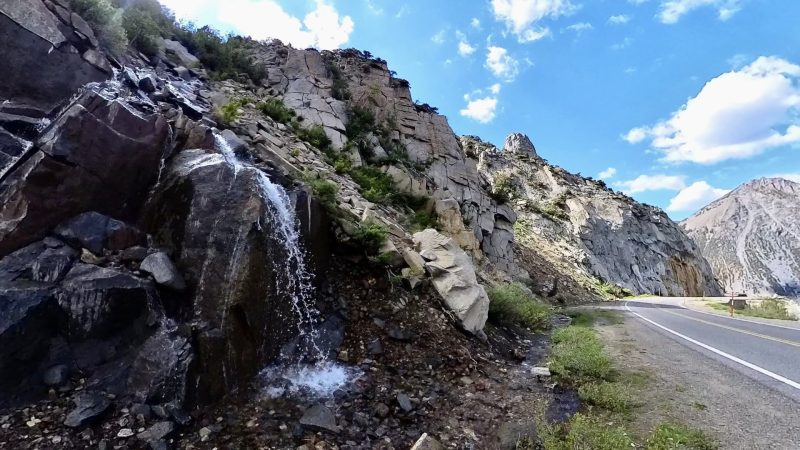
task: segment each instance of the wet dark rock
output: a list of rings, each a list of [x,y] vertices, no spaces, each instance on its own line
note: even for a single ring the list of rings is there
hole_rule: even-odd
[[[38,0],[30,1],[7,1],[0,3],[0,40],[3,44],[0,48],[0,77],[3,81],[0,85],[0,97],[48,111],[69,98],[80,87],[89,82],[107,79],[109,74],[83,59],[59,28],[60,20]]]
[[[34,140],[39,133],[41,124],[42,124],[41,119],[25,116],[0,112],[0,127],[19,137],[29,140]]]
[[[71,428],[77,428],[99,419],[102,415],[108,411],[111,406],[111,402],[105,394],[97,392],[82,392],[73,397],[73,401],[75,407],[67,416],[64,422],[65,425]]]
[[[175,428],[174,423],[167,421],[163,421],[155,424],[146,429],[145,431],[138,434],[137,438],[146,442],[159,441],[167,437],[174,432]]]
[[[383,354],[384,350],[382,343],[379,339],[374,339],[367,344],[367,350],[369,354],[375,356]]]
[[[88,212],[79,215],[58,226],[54,231],[57,236],[74,246],[85,248],[98,255],[102,254],[104,249],[115,250],[122,250],[132,246],[146,244],[146,236],[139,230],[122,222],[96,212]]]
[[[402,392],[397,394],[397,400],[398,404],[403,411],[407,412],[411,412],[414,408],[408,395]]]
[[[177,330],[173,331],[162,329],[144,342],[132,364],[127,388],[137,401],[150,403],[169,402],[174,401],[183,402],[188,371],[193,357],[191,345],[188,337]],[[154,406],[152,411],[160,417],[165,418],[166,410],[163,416]]]
[[[161,405],[153,405],[155,406],[151,406],[151,408],[154,414],[158,417],[162,419],[167,419],[170,417],[169,413],[165,407]]]
[[[391,338],[398,341],[405,342],[411,342],[414,337],[412,333],[398,326],[393,324],[389,324],[386,329],[387,335]]]
[[[2,177],[6,172],[12,168],[14,164],[21,158],[28,148],[29,144],[23,142],[19,139],[0,127],[0,177]]]
[[[341,428],[337,426],[335,417],[332,411],[323,405],[318,405],[313,406],[305,411],[299,422],[302,425],[313,430],[324,431],[328,431],[334,433],[339,433]]]
[[[43,383],[47,386],[60,386],[65,384],[69,379],[69,367],[65,364],[61,364],[48,368],[44,373],[42,377]]]
[[[157,283],[177,291],[181,291],[187,288],[184,279],[167,254],[163,252],[156,252],[146,257],[142,262],[140,266],[140,270],[151,274]]]
[[[383,418],[387,417],[389,415],[390,409],[386,404],[380,402],[375,404],[373,408],[373,412],[376,417]]]
[[[126,249],[121,252],[119,256],[122,261],[140,262],[146,258],[148,254],[148,249],[144,247],[140,246],[134,246]]]
[[[147,93],[154,93],[157,89],[157,84],[155,76],[151,74],[146,74],[139,79],[138,84],[138,88]]]
[[[149,405],[138,403],[136,403],[130,406],[130,414],[135,417],[140,416],[144,417],[145,419],[149,419],[152,415],[152,410]]]
[[[66,315],[66,334],[74,338],[106,337],[129,325],[146,310],[151,287],[148,282],[135,277],[126,272],[78,263],[70,270],[56,295],[59,305]]]
[[[36,144],[38,148],[22,163],[17,165],[0,180],[0,257],[43,237],[47,232],[66,220],[87,211],[94,211],[126,220],[132,218],[137,212],[158,172],[160,160],[165,150],[169,131],[167,121],[159,115],[140,111],[121,98],[109,99],[100,92],[101,86],[86,91],[57,118],[42,135]],[[127,236],[114,230],[113,236]],[[116,237],[109,236],[109,242],[116,243]],[[133,244],[128,242],[121,250]]]

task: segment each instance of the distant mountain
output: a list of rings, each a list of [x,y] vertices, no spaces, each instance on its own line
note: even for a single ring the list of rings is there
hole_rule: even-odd
[[[800,295],[800,184],[780,178],[763,178],[743,185],[709,205],[681,224],[698,245],[725,289],[752,294],[776,294],[794,296]]]

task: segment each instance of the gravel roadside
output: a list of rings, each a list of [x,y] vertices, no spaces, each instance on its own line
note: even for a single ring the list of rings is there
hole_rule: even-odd
[[[623,371],[646,373],[648,382],[635,393],[643,404],[636,412],[632,425],[634,432],[645,435],[661,421],[676,421],[701,429],[719,440],[723,449],[800,449],[800,404],[769,388],[663,335],[632,315],[619,311],[626,318],[623,325],[601,325],[596,327],[618,367]]]

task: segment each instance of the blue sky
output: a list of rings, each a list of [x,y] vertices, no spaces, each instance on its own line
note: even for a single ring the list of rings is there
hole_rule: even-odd
[[[608,184],[644,202],[665,208],[674,219],[681,219],[740,184],[756,177],[782,175],[800,181],[800,32],[797,28],[800,0],[486,0],[480,1],[394,0],[161,0],[182,18],[257,38],[276,37],[301,48],[312,46],[320,48],[353,47],[367,50],[389,62],[390,68],[411,82],[413,98],[438,106],[458,134],[474,134],[501,146],[506,135],[514,131],[528,134],[542,157],[571,171],[605,179]]]

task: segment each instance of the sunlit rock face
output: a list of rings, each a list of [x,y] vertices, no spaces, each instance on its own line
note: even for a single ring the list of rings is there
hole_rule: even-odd
[[[797,220],[800,215],[800,184],[783,179],[758,179],[742,186],[712,203],[680,224],[697,243],[702,253],[708,260],[726,291],[751,294],[774,294],[800,297],[800,224]]]

